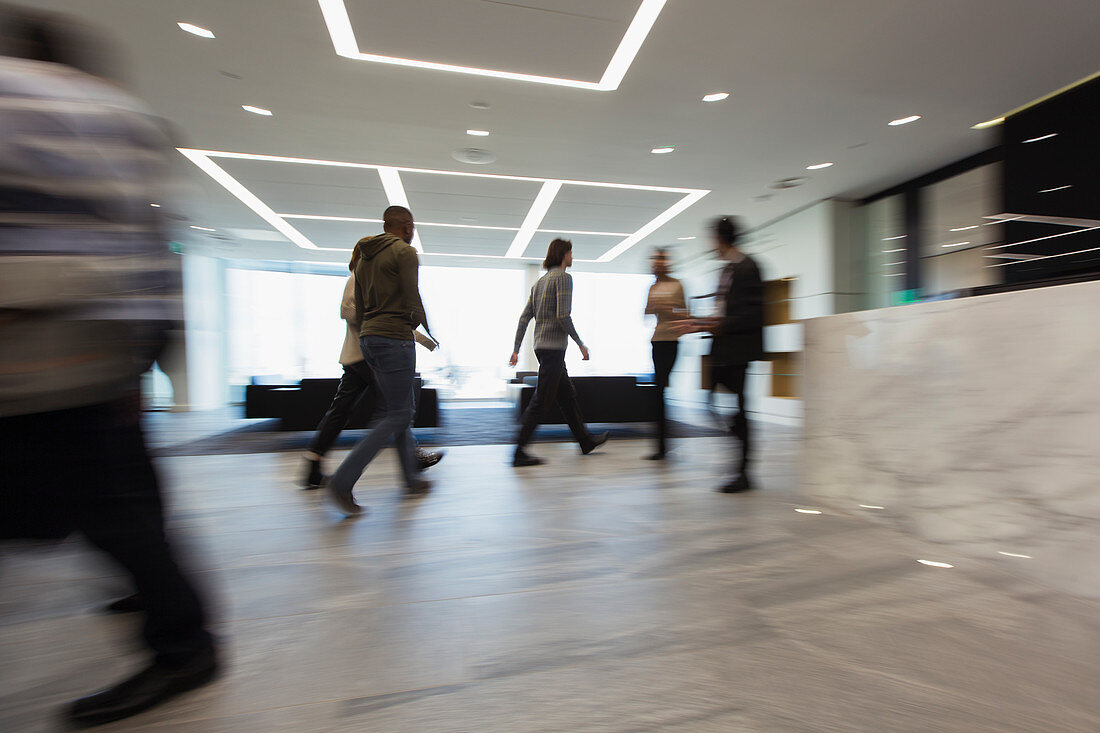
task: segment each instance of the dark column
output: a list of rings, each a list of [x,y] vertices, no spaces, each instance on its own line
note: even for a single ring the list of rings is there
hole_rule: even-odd
[[[920,282],[920,260],[922,248],[921,219],[920,188],[915,185],[906,189],[904,193],[904,209],[906,240],[906,268],[905,285],[906,289],[919,296]]]

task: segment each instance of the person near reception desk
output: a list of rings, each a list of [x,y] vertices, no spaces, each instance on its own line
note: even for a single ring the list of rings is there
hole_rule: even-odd
[[[741,456],[732,479],[717,489],[724,493],[740,493],[753,489],[747,473],[752,454],[751,430],[748,422],[745,383],[748,363],[763,358],[764,290],[760,271],[754,259],[739,248],[743,230],[735,217],[721,217],[712,224],[711,229],[715,252],[726,264],[720,276],[715,315],[683,322],[678,328],[679,333],[708,332],[713,336],[710,354],[711,388],[723,387],[737,396],[738,408],[729,428],[740,444]]]
[[[670,376],[677,358],[679,333],[675,330],[675,321],[687,313],[684,290],[680,281],[670,276],[670,262],[667,250],[658,248],[652,254],[651,265],[655,280],[649,291],[644,314],[656,316],[657,321],[652,340],[652,354],[657,392],[657,412],[656,416],[657,448],[655,453],[648,456],[649,460],[664,460],[667,453],[667,425],[665,403],[665,391],[669,385]]]

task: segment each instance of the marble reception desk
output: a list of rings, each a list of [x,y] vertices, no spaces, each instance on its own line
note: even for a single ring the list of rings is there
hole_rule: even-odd
[[[805,500],[892,524],[919,537],[942,544],[943,557],[929,558],[954,564],[984,560],[1013,564],[1015,570],[1076,594],[1100,599],[1100,281],[824,317],[805,323],[805,428],[803,466]]]

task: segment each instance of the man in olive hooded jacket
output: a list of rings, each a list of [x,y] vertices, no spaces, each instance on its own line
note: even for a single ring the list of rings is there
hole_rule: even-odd
[[[355,270],[355,299],[363,354],[376,379],[379,391],[379,421],[344,460],[327,484],[332,501],[347,516],[358,516],[363,510],[353,497],[353,487],[375,455],[393,439],[398,452],[408,494],[421,494],[430,490],[430,482],[420,478],[414,455],[415,444],[410,429],[414,408],[415,344],[412,333],[420,324],[429,329],[418,287],[418,256],[411,244],[415,225],[411,212],[403,206],[390,206],[383,214],[384,234],[362,239],[356,244],[361,256]]]

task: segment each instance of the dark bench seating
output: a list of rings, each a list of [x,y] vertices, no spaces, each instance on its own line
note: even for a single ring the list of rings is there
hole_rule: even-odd
[[[316,379],[303,379],[297,385],[283,384],[251,384],[246,386],[245,403],[245,418],[280,418],[279,429],[285,431],[314,430],[322,419],[336,393],[340,381],[337,377]],[[431,388],[423,388],[419,378],[414,382],[417,393],[417,410],[413,427],[439,427],[438,391]],[[374,410],[374,393],[370,390],[353,410],[346,429],[361,429],[367,427],[367,420]]]
[[[624,423],[653,421],[656,417],[657,387],[653,384],[640,382],[635,376],[582,376],[572,378],[585,421],[593,423]],[[534,395],[537,377],[525,377],[520,384],[512,385],[518,420]],[[562,424],[565,420],[555,404],[544,422],[551,424]]]

